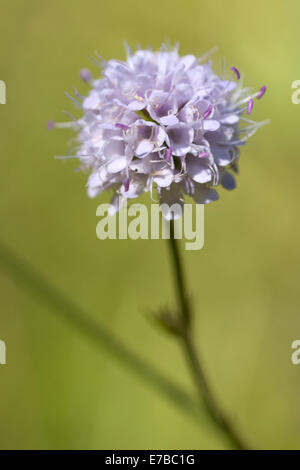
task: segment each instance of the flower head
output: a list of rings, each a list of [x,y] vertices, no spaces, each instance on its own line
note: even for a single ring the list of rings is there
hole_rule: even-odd
[[[265,85],[257,92],[252,93],[241,86],[240,73],[236,67],[230,67],[234,73],[231,79],[222,79],[213,72],[210,62],[203,63],[192,55],[180,57],[176,47],[170,50],[163,48],[156,52],[149,50],[139,50],[133,54],[128,50],[126,62],[111,60],[102,64],[102,78],[94,80],[86,69],[80,71],[81,78],[92,86],[89,94],[79,102],[84,116],[70,124],[78,133],[79,146],[76,154],[83,167],[91,171],[87,184],[88,194],[92,198],[108,188],[114,190],[113,205],[129,198],[135,198],[145,191],[151,192],[154,186],[162,202],[183,204],[184,194],[191,196],[198,203],[207,203],[219,199],[215,187],[220,184],[227,189],[235,188],[235,180],[232,172],[237,172],[237,161],[239,157],[239,149],[246,141],[263,123],[256,123],[248,117],[252,110],[254,97],[261,99],[266,89]]]

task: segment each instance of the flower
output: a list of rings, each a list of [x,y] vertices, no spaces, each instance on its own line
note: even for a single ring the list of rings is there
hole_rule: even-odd
[[[231,191],[236,185],[233,173],[237,173],[240,146],[264,123],[257,123],[248,117],[253,107],[253,98],[261,99],[267,88],[263,85],[257,93],[242,87],[240,71],[232,65],[230,78],[224,79],[213,73],[210,62],[204,63],[193,55],[179,56],[177,47],[170,49],[163,47],[159,51],[139,50],[133,54],[128,48],[126,62],[111,60],[102,64],[102,77],[94,81],[88,69],[80,70],[80,77],[92,87],[87,97],[78,96],[79,101],[75,100],[82,110],[83,117],[68,124],[78,132],[78,148],[75,156],[80,160],[82,168],[91,171],[87,184],[88,195],[93,198],[108,188],[114,191],[112,203],[118,209],[122,201],[137,197],[145,191],[151,192],[155,186],[161,202],[183,204],[185,194],[190,196],[198,203],[208,203],[218,199],[216,188],[219,184]],[[68,123],[60,123],[57,127],[66,127]]]

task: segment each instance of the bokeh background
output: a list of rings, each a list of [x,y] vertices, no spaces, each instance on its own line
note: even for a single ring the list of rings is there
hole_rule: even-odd
[[[69,154],[71,133],[63,130],[46,131],[48,119],[64,120],[63,109],[75,111],[63,92],[76,88],[84,93],[88,91],[78,78],[78,70],[85,66],[98,73],[90,58],[96,49],[105,59],[125,57],[123,44],[159,47],[164,40],[179,41],[181,52],[200,56],[214,46],[220,47],[213,57],[216,71],[220,70],[223,56],[243,72],[246,84],[257,88],[266,83],[268,91],[263,100],[256,103],[253,115],[256,120],[270,118],[271,123],[257,133],[243,150],[237,189],[232,192],[221,191],[221,200],[205,208],[205,248],[198,252],[184,252],[184,261],[197,315],[197,344],[211,383],[220,401],[252,447],[267,449],[300,449],[300,367],[291,363],[291,341],[300,338],[299,299],[300,254],[299,245],[299,171],[299,129],[300,107],[291,103],[291,82],[300,78],[299,44],[300,40],[299,18],[300,6],[298,1],[252,1],[250,5],[240,1],[152,0],[150,4],[136,0],[118,1],[82,0],[1,0],[1,54],[0,77],[7,84],[7,104],[0,106],[1,191],[0,206],[1,233],[0,268],[0,338],[7,344],[7,365],[0,365],[0,449],[49,449],[228,449],[228,444],[201,413],[194,419],[175,406],[168,398],[119,361],[104,347],[93,340],[25,284],[16,281],[8,269],[6,247],[31,265],[43,277],[138,355],[193,395],[194,391],[178,345],[148,320],[144,313],[147,306],[155,309],[168,302],[175,305],[166,241],[101,241],[96,238],[96,206],[107,197],[89,201],[85,193],[85,176],[75,172],[76,162],[54,160],[52,156]]]

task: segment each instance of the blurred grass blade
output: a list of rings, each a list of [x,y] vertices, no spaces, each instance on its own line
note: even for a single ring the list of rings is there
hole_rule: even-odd
[[[171,381],[163,376],[160,372],[130,350],[108,331],[63,294],[46,279],[26,262],[0,242],[0,265],[5,272],[23,289],[29,293],[32,293],[48,306],[58,315],[68,321],[70,325],[77,328],[79,331],[105,349],[121,363],[130,369],[142,378],[151,386],[161,393],[184,411],[194,418],[198,420],[199,408],[194,400],[183,390]]]

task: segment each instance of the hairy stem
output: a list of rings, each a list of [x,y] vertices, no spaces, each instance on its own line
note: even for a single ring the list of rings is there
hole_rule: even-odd
[[[179,309],[178,313],[180,325],[180,334],[181,342],[190,371],[199,395],[204,402],[208,414],[213,421],[225,434],[230,442],[236,449],[243,450],[247,448],[230,422],[221,409],[207,381],[198,355],[193,340],[191,314],[191,307],[186,288],[185,280],[177,242],[174,235],[174,220],[170,221],[170,237],[169,244],[173,264],[175,285],[178,299]]]

